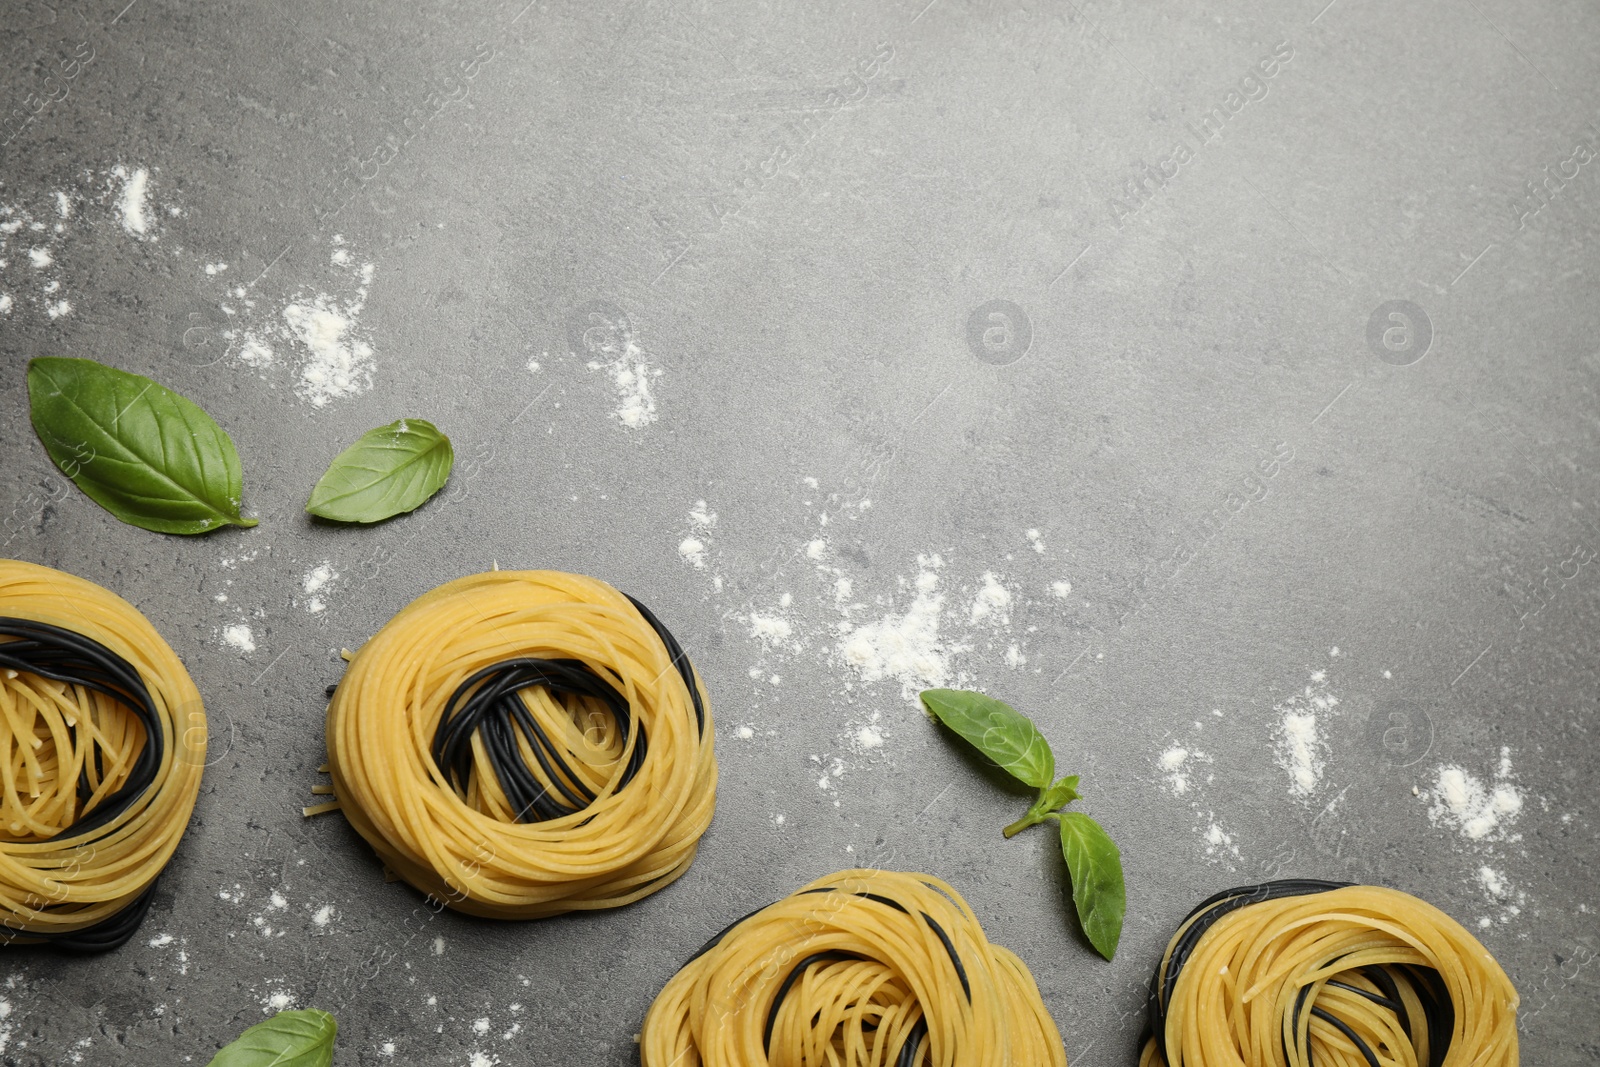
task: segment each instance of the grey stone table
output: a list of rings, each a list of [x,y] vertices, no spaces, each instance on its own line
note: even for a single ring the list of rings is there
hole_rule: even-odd
[[[196,816],[139,937],[102,959],[8,951],[0,961],[0,1058],[7,1064],[197,1064],[276,1005],[325,1006],[341,1021],[338,1065],[630,1064],[643,1010],[681,961],[729,919],[832,869],[881,864],[946,876],[1032,969],[1078,1066],[1131,1063],[1146,977],[1174,923],[1204,893],[1285,873],[1374,881],[1423,895],[1474,928],[1522,990],[1525,1063],[1576,1066],[1600,1057],[1595,755],[1600,350],[1597,346],[1597,13],[1591,6],[1494,0],[1285,0],[1217,6],[921,0],[878,4],[216,3],[9,0],[0,12],[0,353],[0,485],[5,553],[93,578],[139,604],[178,651],[204,693],[215,732]],[[303,819],[323,759],[322,693],[352,649],[422,590],[494,564],[592,572],[652,604],[685,641],[713,693],[722,777],[717,816],[689,875],[652,899],[611,913],[508,926],[430,912],[335,814]],[[184,540],[116,522],[55,472],[27,423],[26,358],[85,355],[157,378],[210,410],[239,444],[254,528]],[[1101,962],[1073,929],[1049,834],[999,837],[1022,804],[938,735],[909,696],[926,680],[984,688],[1035,714],[1125,854],[1131,909],[1117,961]],[[301,509],[326,461],[361,431],[402,416],[430,418],[454,437],[459,461],[447,492],[413,514],[369,530],[317,525]]]

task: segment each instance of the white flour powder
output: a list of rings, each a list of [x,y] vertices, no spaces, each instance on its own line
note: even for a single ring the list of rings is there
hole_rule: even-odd
[[[151,220],[148,201],[150,176],[147,168],[141,167],[131,170],[119,165],[112,170],[112,175],[121,182],[121,190],[116,203],[116,215],[124,230],[131,235],[142,238],[148,235],[151,225]]]
[[[624,345],[605,352],[610,358],[605,363],[594,359],[587,364],[590,370],[607,370],[618,396],[619,403],[613,414],[623,425],[633,429],[641,428],[654,422],[657,417],[657,404],[651,383],[662,372],[649,362],[648,354],[629,338]]]
[[[242,653],[250,653],[255,651],[256,647],[250,627],[242,623],[229,625],[222,630],[222,638],[229,646]]]
[[[1502,748],[1498,777],[1492,786],[1458,765],[1444,765],[1438,768],[1431,796],[1430,819],[1437,826],[1451,826],[1466,839],[1473,841],[1491,840],[1503,838],[1522,811],[1524,800],[1521,790],[1510,781],[1511,765],[1509,748]]]
[[[681,541],[678,549],[681,556],[696,569],[706,569],[706,544],[701,540],[694,537],[688,537]]]
[[[1189,749],[1179,746],[1173,746],[1161,754],[1159,765],[1166,778],[1169,789],[1176,795],[1181,795],[1187,792],[1189,787],[1188,775],[1183,771],[1190,757]]]
[[[291,334],[306,350],[308,357],[302,365],[296,392],[317,407],[324,407],[333,400],[363,392],[371,387],[374,349],[355,334],[355,315],[360,309],[359,304],[349,308],[342,307],[331,297],[320,294],[308,300],[289,304],[282,313]]]
[[[892,678],[900,681],[904,697],[912,700],[917,689],[945,686],[951,676],[950,654],[955,650],[940,637],[940,625],[945,597],[938,591],[939,578],[937,571],[944,563],[937,554],[919,556],[914,599],[904,612],[887,614],[877,620],[851,629],[839,641],[838,650],[845,662],[855,669],[866,683]]]
[[[1329,714],[1339,705],[1338,698],[1328,690],[1327,671],[1317,670],[1310,675],[1311,684],[1298,693],[1276,704],[1273,711],[1278,715],[1277,736],[1277,762],[1289,773],[1291,794],[1302,798],[1311,796],[1321,785],[1326,767],[1328,751],[1320,718]]]
[[[1009,625],[1010,621],[1011,594],[1000,582],[995,573],[986,571],[982,576],[982,584],[976,594],[970,608],[971,622],[999,626]]]

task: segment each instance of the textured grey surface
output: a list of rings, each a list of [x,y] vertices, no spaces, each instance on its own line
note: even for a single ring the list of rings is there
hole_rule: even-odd
[[[0,10],[0,203],[49,225],[7,235],[0,321],[0,476],[6,553],[101,581],[142,608],[178,651],[203,691],[216,732],[197,814],[139,939],[93,961],[12,951],[0,959],[4,1064],[204,1062],[278,994],[339,1014],[339,1064],[625,1064],[648,1001],[681,961],[730,918],[831,869],[872,862],[946,876],[1033,969],[1076,1065],[1131,1063],[1145,978],[1172,926],[1203,893],[1281,873],[1381,881],[1425,896],[1478,930],[1523,992],[1525,1062],[1572,1066],[1600,1059],[1595,731],[1596,532],[1596,163],[1577,164],[1573,146],[1595,141],[1598,13],[1588,4],[1483,0],[1029,5],[938,0],[899,4],[335,5],[8,0]],[[430,913],[335,815],[302,820],[322,759],[322,690],[352,648],[418,592],[493,563],[593,572],[655,606],[697,659],[717,708],[722,783],[716,820],[689,875],[651,900],[612,913],[507,926]],[[942,742],[891,681],[865,684],[836,649],[833,580],[850,578],[857,622],[905,610],[920,554],[939,553],[945,648],[955,674],[1035,713],[1126,853],[1130,916],[1117,962],[1098,961],[1069,927],[1049,835],[998,836],[1021,806]],[[207,407],[237,440],[256,529],[182,540],[121,526],[55,474],[26,424],[25,358],[86,355],[155,377]],[[406,415],[430,417],[455,438],[460,461],[449,492],[415,514],[372,530],[317,527],[300,510],[323,464],[361,430]],[[315,409],[293,391],[302,351],[281,337],[283,307],[315,291],[353,301],[353,275],[330,264],[334,234],[376,273],[355,331],[376,350],[371,389]],[[1427,814],[1441,765],[1495,782],[1504,745],[1526,805],[1512,826],[1479,842]],[[655,368],[656,422],[629,429],[583,328],[602,301]],[[1326,767],[1311,797],[1293,796],[1273,736],[1290,697],[1336,697],[1318,713]],[[1368,343],[1369,317],[1394,299],[1420,306],[1432,340],[1397,353]],[[117,224],[115,166],[149,168],[156,219],[142,241]],[[1193,132],[1276,47],[1292,53],[1211,140]],[[967,607],[987,570],[1013,592],[1009,625],[973,624]],[[702,571],[679,554],[697,500],[717,513]],[[751,612],[782,612],[800,647],[765,647],[749,633]],[[260,372],[238,361],[245,328],[270,336],[279,360]],[[1158,762],[1174,744],[1201,751],[1178,794]],[[324,560],[341,575],[311,615],[301,577]],[[886,743],[864,752],[850,738],[876,711]],[[218,635],[243,620],[258,646],[243,656]],[[838,575],[819,572],[802,547],[819,536]],[[1484,890],[1483,866],[1505,876],[1508,900]],[[1565,170],[1542,202],[1525,184]],[[57,234],[56,190],[75,203]]]

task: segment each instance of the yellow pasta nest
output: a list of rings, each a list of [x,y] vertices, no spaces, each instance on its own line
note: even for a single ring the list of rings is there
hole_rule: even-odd
[[[641,1067],[1066,1067],[1062,1041],[1026,965],[1007,949],[989,943],[970,908],[948,884],[926,875],[852,869],[821,879],[733,924],[671,978],[648,1011],[641,1038]]]
[[[1148,1038],[1139,1061],[1142,1067],[1513,1067],[1518,1063],[1516,1020],[1518,995],[1492,955],[1458,923],[1426,902],[1393,889],[1293,879],[1230,890],[1201,903],[1178,930],[1151,982]]]
[[[713,814],[716,779],[712,722],[704,690],[686,655],[663,625],[644,607],[598,579],[553,571],[495,571],[450,581],[404,607],[354,655],[327,708],[326,740],[334,791],[342,812],[398,876],[453,908],[483,917],[530,918],[623,905],[657,891],[687,870]]]
[[[6,944],[47,942],[68,950],[95,951],[117,947],[133,935],[148,909],[157,878],[174,853],[196,802],[205,756],[206,722],[200,695],[180,661],[146,618],[127,601],[91,582],[54,569],[13,560],[0,560],[0,937]]]

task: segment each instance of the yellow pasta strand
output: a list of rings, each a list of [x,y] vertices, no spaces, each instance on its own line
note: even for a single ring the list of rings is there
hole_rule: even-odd
[[[818,880],[727,929],[671,979],[650,1007],[639,1038],[642,1067],[888,1067],[904,1062],[926,1067],[1067,1067],[1063,1044],[1026,965],[1007,949],[989,943],[969,906],[948,884],[927,875],[852,869]]]
[[[703,688],[682,654],[675,661],[662,637],[630,599],[598,579],[552,571],[493,571],[449,582],[410,603],[354,654],[327,710],[326,741],[333,791],[351,824],[403,880],[460,911],[488,917],[530,918],[623,905],[659,890],[686,871],[713,813],[716,779],[712,724]],[[516,717],[500,715],[524,772],[550,797],[587,791],[594,799],[565,815],[534,820],[502,787],[489,741],[490,723],[471,735],[471,772],[463,782],[440,767],[432,748],[451,699],[477,673],[518,660],[577,663],[620,695],[634,728],[625,733],[604,700],[557,694],[535,683],[513,690],[522,711],[548,738],[567,770],[544,768]],[[698,721],[694,697],[702,702],[704,722]],[[694,695],[679,671],[694,678]]]
[[[10,667],[0,670],[0,941],[23,944],[69,936],[109,920],[135,905],[172,857],[192,813],[201,780],[206,746],[206,720],[200,696],[181,662],[147,619],[126,600],[93,583],[58,570],[14,560],[0,560],[0,621],[57,628],[85,638],[126,661],[147,689],[160,735],[161,758],[147,787],[102,825],[79,826],[129,782],[139,757],[151,742],[143,721],[122,701],[85,686]],[[0,634],[0,653],[25,639],[12,634]]]
[[[1155,977],[1159,995],[1155,1029],[1143,1047],[1139,1067],[1429,1067],[1517,1067],[1517,996],[1507,976],[1486,949],[1456,921],[1428,903],[1396,890],[1371,886],[1334,886],[1329,883],[1269,883],[1212,898],[1185,921],[1170,944]]]

